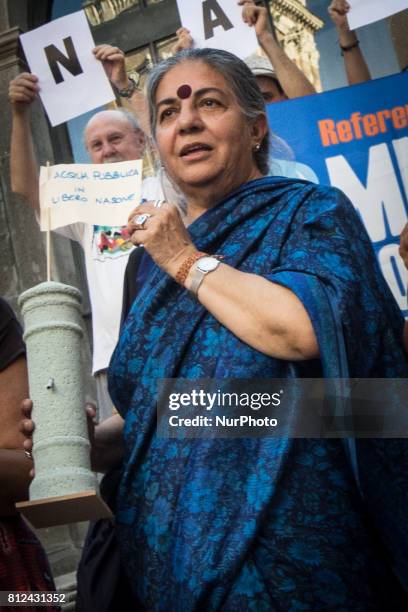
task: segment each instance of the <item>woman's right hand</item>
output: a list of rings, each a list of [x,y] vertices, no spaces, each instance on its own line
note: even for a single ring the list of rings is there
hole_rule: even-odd
[[[135,208],[129,215],[127,227],[132,243],[136,245],[143,245],[156,264],[175,279],[180,267],[187,258],[198,252],[191,240],[184,223],[179,210],[175,205],[167,202],[162,202],[159,208],[155,202],[151,201],[142,204]],[[141,226],[137,223],[145,216]]]

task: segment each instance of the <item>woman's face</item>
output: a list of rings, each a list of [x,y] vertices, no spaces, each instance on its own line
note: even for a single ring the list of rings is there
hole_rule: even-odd
[[[170,176],[188,197],[207,190],[221,197],[249,180],[260,177],[260,173],[254,162],[253,151],[255,145],[261,142],[267,130],[265,117],[260,117],[252,126],[243,115],[231,89],[222,75],[201,61],[185,61],[169,71],[162,80],[157,90],[156,97],[157,120],[155,133],[157,146],[163,163]],[[188,85],[191,90],[189,97],[183,97],[189,92],[189,88],[183,88],[181,98],[178,94],[181,85]]]

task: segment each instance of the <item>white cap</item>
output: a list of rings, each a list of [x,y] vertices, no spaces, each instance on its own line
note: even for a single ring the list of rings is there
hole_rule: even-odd
[[[278,81],[276,73],[274,70],[272,65],[268,59],[259,55],[253,54],[244,60],[246,64],[254,75],[255,76],[263,76],[272,78]]]

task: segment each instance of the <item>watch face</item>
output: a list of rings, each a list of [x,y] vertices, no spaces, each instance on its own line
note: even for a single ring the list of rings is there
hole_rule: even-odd
[[[138,71],[132,70],[132,71],[128,73],[128,75],[134,82],[136,86],[138,85],[140,80],[140,75]]]
[[[213,270],[218,266],[220,262],[216,258],[212,257],[203,257],[198,260],[197,266],[198,267],[196,268],[205,273],[209,272]]]

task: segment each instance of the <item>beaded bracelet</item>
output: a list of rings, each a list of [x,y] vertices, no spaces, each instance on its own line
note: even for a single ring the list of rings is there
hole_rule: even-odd
[[[189,256],[181,265],[179,269],[176,274],[175,279],[178,283],[184,286],[185,281],[191,268],[195,262],[199,259],[203,257],[208,256],[208,254],[203,252],[198,252],[193,255]]]

